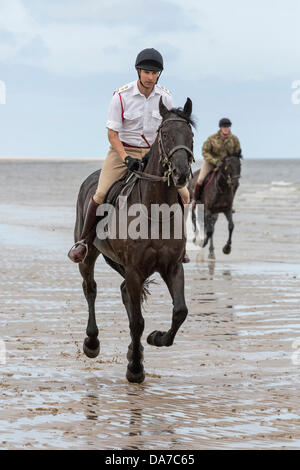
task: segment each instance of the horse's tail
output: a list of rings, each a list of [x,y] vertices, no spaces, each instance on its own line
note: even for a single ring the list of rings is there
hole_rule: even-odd
[[[142,302],[143,303],[147,301],[149,295],[151,295],[149,288],[150,284],[156,284],[156,280],[147,279],[142,286],[141,298]],[[103,256],[107,264],[117,271],[125,280],[125,270],[123,266],[110,259],[110,258],[103,254]]]
[[[149,288],[151,284],[157,284],[157,282],[153,279],[149,279],[145,281],[142,287],[142,303],[143,303],[147,302],[149,294],[150,296],[151,294],[150,290]]]

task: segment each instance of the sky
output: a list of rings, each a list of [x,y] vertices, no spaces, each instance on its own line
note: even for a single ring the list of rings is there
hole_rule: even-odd
[[[232,132],[240,138],[244,158],[300,158],[300,0],[253,0],[247,3],[236,0],[153,0],[149,2],[133,0],[0,0],[0,156],[25,157],[104,158],[108,149],[106,122],[109,104],[114,90],[136,79],[135,58],[139,51],[152,46],[163,54],[165,67],[159,82],[171,90],[175,106],[183,106],[187,97],[191,98],[197,126],[195,133],[195,157],[201,159],[201,147],[207,137],[217,131],[220,117],[229,117],[233,123]]]

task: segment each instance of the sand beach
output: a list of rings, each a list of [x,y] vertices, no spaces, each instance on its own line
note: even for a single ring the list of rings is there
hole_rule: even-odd
[[[0,362],[0,449],[300,449],[299,373],[300,369],[300,160],[244,160],[241,183],[236,197],[232,254],[225,256],[221,250],[227,238],[226,220],[222,215],[216,225],[215,241],[216,261],[209,261],[207,247],[203,250],[193,244],[190,224],[187,248],[192,262],[185,265],[186,297],[189,313],[171,348],[160,349],[149,346],[145,337],[153,330],[169,326],[173,307],[166,287],[157,274],[145,310],[145,331],[143,337],[146,379],[142,385],[129,384],[125,379],[127,347],[130,341],[127,316],[120,297],[121,278],[99,257],[96,270],[98,293],[96,305],[101,351],[97,359],[89,359],[81,352],[87,321],[87,309],[78,268],[65,255],[72,244],[77,192],[84,178],[101,166],[101,160],[44,161],[0,159],[0,247],[2,258],[0,270],[0,341],[5,351]]]

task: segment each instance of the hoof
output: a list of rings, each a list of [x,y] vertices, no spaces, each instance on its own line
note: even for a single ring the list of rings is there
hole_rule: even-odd
[[[223,253],[226,254],[230,254],[231,252],[231,246],[227,246],[226,244],[223,248]]]
[[[129,366],[128,365],[127,370],[126,377],[129,383],[142,383],[145,379],[144,367],[143,369],[143,366],[140,372],[135,373],[130,370]]]
[[[155,330],[147,337],[147,340],[148,344],[158,347],[166,346],[170,346],[173,344],[169,339],[169,342],[166,338],[167,333]]]
[[[90,338],[86,338],[84,341],[83,346],[83,351],[86,356],[90,358],[94,358],[98,356],[100,351],[100,343],[98,339],[92,341],[94,342],[93,347],[92,349],[90,344],[88,347],[87,343],[91,342]]]
[[[215,260],[215,254],[213,253],[209,253],[208,258],[210,260]]]

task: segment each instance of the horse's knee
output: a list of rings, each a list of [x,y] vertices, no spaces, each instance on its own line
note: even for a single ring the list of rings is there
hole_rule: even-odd
[[[213,231],[211,230],[207,230],[206,232],[206,236],[208,240],[212,237],[213,233]]]

